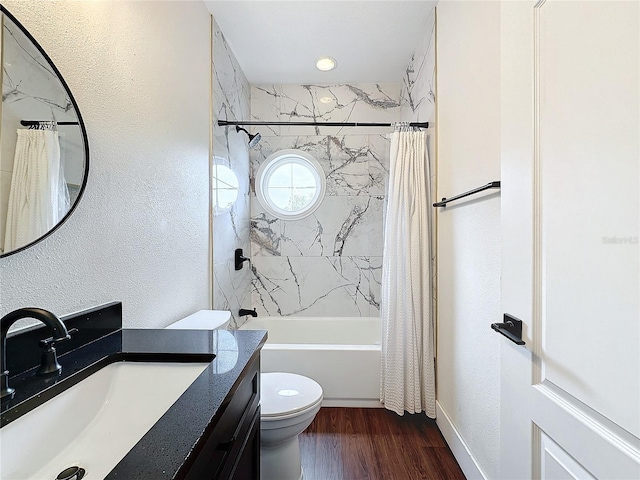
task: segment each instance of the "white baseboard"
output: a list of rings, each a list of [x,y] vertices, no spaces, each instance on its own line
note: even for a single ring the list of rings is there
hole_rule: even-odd
[[[487,480],[487,476],[483,473],[466,444],[453,424],[450,418],[437,400],[436,402],[436,422],[443,436],[467,479],[478,479]]]

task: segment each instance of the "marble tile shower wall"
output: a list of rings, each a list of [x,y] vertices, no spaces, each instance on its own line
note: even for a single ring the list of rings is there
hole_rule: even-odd
[[[250,248],[249,232],[250,216],[249,185],[249,154],[246,135],[236,133],[235,128],[219,127],[214,122],[213,135],[214,162],[228,167],[236,174],[239,185],[238,198],[229,211],[216,215],[213,220],[214,250],[213,268],[214,280],[213,305],[215,309],[230,310],[232,314],[232,325],[237,328],[244,319],[237,316],[238,309],[250,306],[251,272],[246,267],[239,271],[234,271],[234,252],[236,248],[243,248],[246,253]],[[235,57],[218,26],[214,22],[213,51],[213,91],[214,119],[239,120],[250,118],[250,86]]]
[[[263,315],[338,316],[379,316],[380,286],[382,261],[384,204],[389,162],[389,128],[368,128],[276,126],[255,128],[263,137],[257,149],[251,151],[251,177],[253,186],[256,172],[269,155],[283,149],[300,149],[313,155],[323,167],[327,183],[326,196],[320,207],[309,217],[294,221],[284,221],[271,216],[261,207],[252,188],[251,201],[252,305]],[[400,96],[402,85],[398,84],[357,84],[324,86],[306,85],[281,85],[253,86],[251,94],[251,114],[253,120],[340,122],[394,122],[399,120],[401,107]]]
[[[435,118],[436,82],[435,40],[436,36],[435,9],[429,17],[425,31],[429,33],[424,36],[416,47],[406,68],[401,91],[401,121],[408,121],[433,122]]]

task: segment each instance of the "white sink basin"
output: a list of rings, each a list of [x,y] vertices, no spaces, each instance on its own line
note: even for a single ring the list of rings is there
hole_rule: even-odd
[[[103,479],[174,403],[205,369],[209,363],[135,363],[119,362],[107,366],[28,413],[0,429],[0,478],[4,480],[53,479],[65,468],[76,465],[86,470],[85,479]]]

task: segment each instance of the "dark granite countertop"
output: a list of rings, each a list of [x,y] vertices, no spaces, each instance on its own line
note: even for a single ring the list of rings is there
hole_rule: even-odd
[[[33,376],[33,371],[11,378],[11,385],[16,388],[16,395],[11,401],[2,403],[2,425],[8,423],[113,361],[205,361],[210,363],[203,372],[109,474],[106,479],[173,479],[197,445],[227,396],[235,387],[243,372],[258,354],[266,339],[266,331],[142,330],[119,330],[109,335],[59,357],[63,370],[61,377],[45,380]]]

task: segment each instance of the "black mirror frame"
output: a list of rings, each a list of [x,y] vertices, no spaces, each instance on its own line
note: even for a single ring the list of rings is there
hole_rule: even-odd
[[[48,63],[56,74],[75,110],[83,141],[85,160],[83,179],[78,195],[74,203],[64,217],[51,229],[46,233],[28,244],[11,251],[0,254],[0,258],[4,258],[15,254],[25,250],[44,240],[55,232],[66,222],[76,209],[81,200],[85,190],[88,178],[89,170],[89,147],[86,128],[76,101],[66,82],[58,69],[42,47],[20,22],[2,5],[0,5],[0,12],[12,21],[33,44]]]

